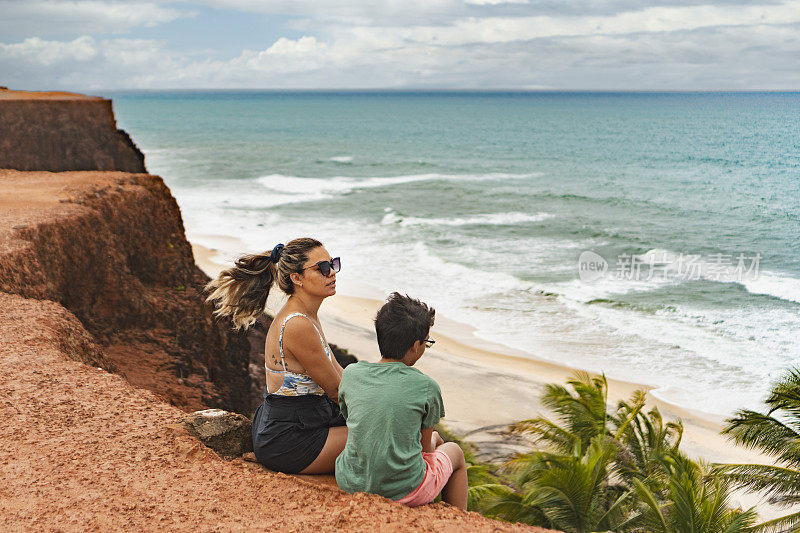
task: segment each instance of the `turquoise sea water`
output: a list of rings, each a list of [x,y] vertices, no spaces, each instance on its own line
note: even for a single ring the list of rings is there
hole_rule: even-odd
[[[213,245],[213,235],[234,235],[252,249],[265,249],[296,236],[315,235],[344,260],[342,275],[385,292],[400,290],[431,302],[441,313],[477,327],[477,335],[548,359],[659,387],[655,393],[668,401],[718,414],[757,404],[773,380],[800,356],[800,93],[386,93],[168,92],[111,94],[119,124],[146,154],[148,170],[163,176],[180,203],[190,239]],[[605,261],[606,271],[597,277],[589,268]]]

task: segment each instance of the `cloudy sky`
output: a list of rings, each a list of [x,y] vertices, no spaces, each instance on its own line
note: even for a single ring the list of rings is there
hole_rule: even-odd
[[[19,89],[264,88],[337,89],[341,88],[502,89],[800,89],[800,0],[721,1],[685,0],[217,0],[186,1],[78,0],[0,0],[0,84]]]

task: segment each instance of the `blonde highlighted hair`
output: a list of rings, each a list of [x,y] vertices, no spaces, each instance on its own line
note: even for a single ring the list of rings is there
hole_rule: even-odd
[[[318,240],[311,238],[298,238],[287,243],[280,252],[276,262],[272,261],[272,251],[256,254],[243,255],[236,260],[234,266],[221,272],[218,277],[207,284],[205,289],[208,294],[206,301],[212,303],[215,308],[214,315],[218,317],[231,317],[235,330],[248,329],[265,310],[267,300],[270,290],[275,282],[284,293],[291,295],[294,291],[294,285],[290,277],[292,273],[302,273],[310,251],[323,245]]]

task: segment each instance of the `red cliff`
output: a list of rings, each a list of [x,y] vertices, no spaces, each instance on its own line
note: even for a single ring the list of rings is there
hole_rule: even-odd
[[[176,202],[159,176],[113,172],[23,172],[0,169],[0,291],[58,303],[75,316],[101,347],[109,367],[125,375],[133,384],[154,390],[172,403],[190,411],[212,406],[246,413],[250,407],[249,390],[249,344],[244,336],[231,332],[228,323],[216,323],[202,300],[202,287],[209,279],[196,267]]]
[[[55,302],[73,315],[102,349],[103,366],[119,372],[136,385],[153,390],[173,404],[190,411],[212,406],[246,413],[250,408],[249,344],[243,335],[231,333],[228,323],[216,323],[202,300],[202,288],[209,279],[196,267],[177,203],[160,177],[145,174],[142,154],[116,125],[110,100],[68,93],[33,93],[0,89],[0,168],[41,169],[37,172],[0,171],[0,291]],[[109,172],[62,172],[71,169],[97,169]]]
[[[108,171],[115,170],[136,173],[145,173],[144,157],[125,132],[116,128],[111,101],[103,98],[56,92],[44,93],[17,91],[0,88],[0,168],[23,170],[47,170],[51,171],[90,170]]]

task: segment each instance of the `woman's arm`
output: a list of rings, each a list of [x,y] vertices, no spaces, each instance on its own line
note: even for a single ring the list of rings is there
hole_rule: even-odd
[[[321,344],[320,337],[311,322],[306,319],[295,319],[287,322],[284,329],[283,338],[284,353],[288,353],[296,359],[311,378],[324,389],[326,393],[333,401],[338,403],[338,388],[341,377],[340,367],[331,362]]]
[[[432,427],[428,428],[423,428],[421,431],[421,436],[422,452],[433,452],[439,446],[445,442],[443,440],[437,431]]]
[[[343,369],[336,358],[334,356],[333,362],[332,362],[339,376],[341,377],[343,370]]]
[[[421,431],[421,436],[422,452],[432,452],[436,449],[433,445],[432,435],[434,431],[433,427],[429,428],[423,428]]]
[[[341,377],[343,370],[343,369],[334,355],[333,359],[332,360],[332,364],[341,379]],[[333,352],[332,348],[330,352]]]

